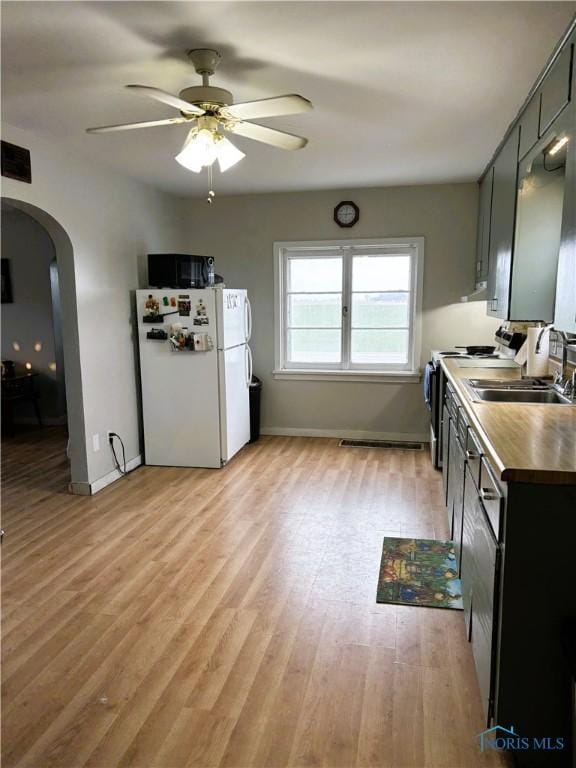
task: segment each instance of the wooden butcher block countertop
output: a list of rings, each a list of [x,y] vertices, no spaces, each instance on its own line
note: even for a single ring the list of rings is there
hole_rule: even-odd
[[[576,405],[496,403],[477,403],[472,401],[461,380],[466,378],[509,379],[520,379],[520,368],[503,368],[471,367],[459,367],[457,359],[447,358],[441,361],[448,379],[456,391],[465,409],[470,423],[476,431],[502,481],[511,482],[576,485]]]

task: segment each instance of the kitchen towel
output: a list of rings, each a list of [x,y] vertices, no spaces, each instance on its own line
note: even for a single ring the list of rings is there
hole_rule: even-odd
[[[425,402],[429,410],[431,410],[431,377],[434,371],[434,367],[432,362],[428,362],[424,370],[423,385]]]

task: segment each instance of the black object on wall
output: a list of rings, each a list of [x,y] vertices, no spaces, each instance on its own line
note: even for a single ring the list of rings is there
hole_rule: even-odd
[[[1,303],[13,303],[13,298],[11,278],[10,267],[10,260],[7,258],[1,258],[0,262],[1,264]]]
[[[31,183],[31,164],[30,151],[26,149],[2,140],[1,143],[1,174],[6,177],[27,183]]]

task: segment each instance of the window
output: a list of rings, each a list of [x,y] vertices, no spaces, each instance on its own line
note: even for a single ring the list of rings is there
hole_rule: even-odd
[[[416,374],[419,360],[421,273],[423,256],[423,238],[374,241],[344,241],[325,243],[275,243],[276,276],[276,374],[287,373],[376,374]]]

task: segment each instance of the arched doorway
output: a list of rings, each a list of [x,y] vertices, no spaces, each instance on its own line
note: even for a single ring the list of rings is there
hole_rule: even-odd
[[[45,232],[53,245],[56,263],[49,266],[53,296],[57,301],[60,316],[55,324],[55,335],[61,334],[61,349],[60,360],[54,359],[55,372],[64,369],[64,388],[69,439],[68,454],[70,461],[70,479],[72,483],[84,483],[87,479],[87,467],[84,418],[82,395],[74,264],[74,255],[71,241],[63,227],[48,213],[32,204],[8,197],[2,197],[2,205],[31,217]],[[60,392],[62,399],[64,392]]]

